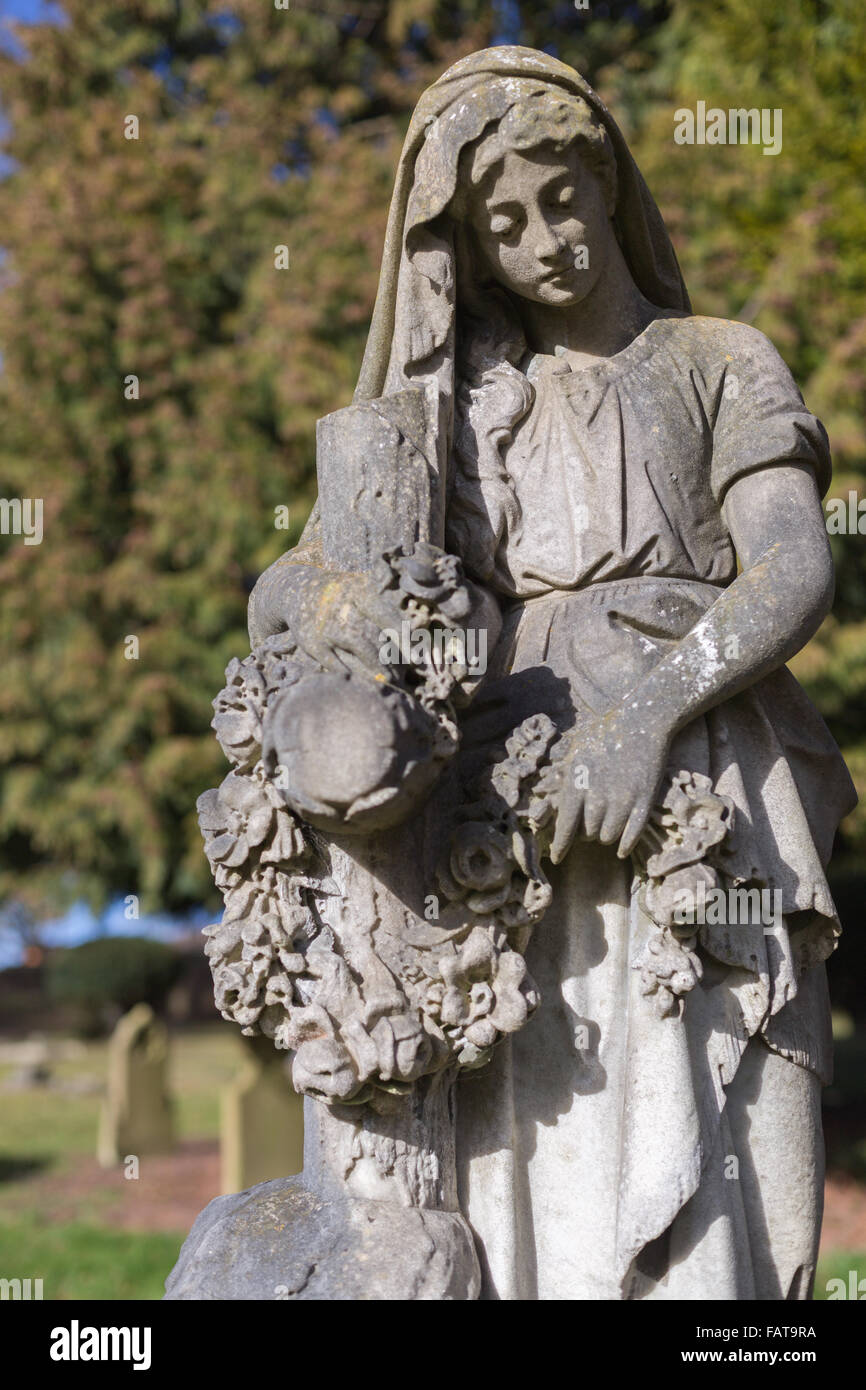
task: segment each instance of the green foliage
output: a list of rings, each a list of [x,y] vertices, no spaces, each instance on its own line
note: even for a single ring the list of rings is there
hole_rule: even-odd
[[[66,25],[22,28],[26,62],[0,55],[0,87],[11,130],[3,145],[17,167],[0,185],[3,268],[0,397],[0,496],[44,499],[44,539],[38,547],[0,538],[0,637],[6,658],[0,703],[0,896],[24,896],[38,914],[84,892],[96,906],[114,893],[136,891],[144,908],[180,908],[213,894],[194,814],[196,796],[226,771],[208,725],[227,659],[246,650],[246,594],[260,571],[297,538],[310,505],[315,419],[350,398],[374,293],[390,180],[406,115],[431,69],[386,32],[387,5],[363,6],[357,32],[326,5],[296,3],[286,12],[254,0],[232,4],[68,0]],[[275,246],[290,246],[291,270],[275,269]],[[275,530],[275,508],[289,506],[291,529]],[[124,138],[128,114],[139,118],[139,140]],[[139,377],[139,399],[124,395],[128,376]]]
[[[0,535],[0,637],[5,657],[0,706],[0,898],[24,898],[38,916],[83,893],[97,906],[114,894],[139,893],[144,910],[215,901],[194,815],[196,795],[222,778],[226,765],[207,726],[227,659],[246,650],[245,597],[259,572],[298,537],[313,493],[315,419],[350,400],[374,299],[387,206],[401,139],[419,91],[455,58],[503,34],[557,52],[597,84],[622,123],[671,228],[697,311],[751,320],[778,344],[835,445],[837,494],[861,486],[866,457],[866,209],[861,190],[866,140],[858,99],[866,53],[866,10],[858,0],[613,1],[581,12],[565,0],[531,6],[470,0],[293,0],[288,11],[258,0],[65,1],[66,24],[22,27],[27,61],[0,55],[0,80],[12,173],[0,182],[0,354],[0,496],[44,499],[44,540],[38,546]],[[839,585],[835,614],[796,665],[866,787],[862,694],[866,686],[865,537],[836,539]],[[674,110],[696,104],[784,108],[783,152],[775,159],[752,147],[674,145]],[[866,809],[845,826],[850,854],[866,846]],[[290,270],[275,269],[275,246],[289,247]],[[139,140],[124,139],[126,116],[139,118]],[[289,507],[290,529],[275,529],[275,508]],[[124,396],[128,376],[139,377],[139,399]]]
[[[142,1001],[158,1008],[182,970],[182,957],[165,943],[135,937],[97,938],[50,957],[47,969],[47,986],[50,996],[62,1003],[73,1005],[91,1017],[97,1017],[110,1005],[124,1012]]]
[[[158,1300],[164,1296],[164,1281],[176,1260],[184,1236],[158,1232],[115,1231],[81,1222],[47,1223],[35,1213],[17,1219],[0,1221],[0,1262],[4,1269],[35,1269],[43,1282],[43,1297],[47,1300]]]
[[[866,164],[866,129],[862,117],[862,87],[866,61],[866,9],[859,0],[727,0],[708,6],[697,0],[676,0],[670,21],[654,35],[656,61],[647,79],[637,78],[642,96],[641,121],[630,133],[634,152],[672,231],[696,312],[745,320],[769,335],[787,361],[810,408],[823,419],[833,448],[834,478],[830,496],[866,495],[866,207],[862,195],[862,172]],[[838,587],[832,617],[792,666],[825,716],[863,796],[866,786],[863,698],[866,687],[866,534],[833,537]],[[675,110],[695,107],[700,99],[709,107],[782,109],[782,153],[767,157],[758,146],[675,145],[672,138]],[[845,821],[841,853],[852,863],[866,851],[866,803]],[[607,94],[615,109],[636,105],[627,93],[637,79],[623,71],[608,74]]]

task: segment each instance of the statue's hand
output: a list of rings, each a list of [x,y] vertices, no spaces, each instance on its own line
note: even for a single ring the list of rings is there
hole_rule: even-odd
[[[307,655],[329,671],[362,670],[391,679],[395,674],[380,658],[387,631],[399,632],[404,615],[390,594],[380,592],[374,580],[367,574],[326,571],[313,566],[284,566],[263,594],[253,594],[255,610],[251,604],[250,638],[254,645],[269,635],[288,628],[297,643]],[[262,579],[267,579],[273,574],[273,567]]]
[[[577,832],[608,845],[618,842],[618,856],[624,858],[633,850],[644,827],[665,770],[671,742],[671,731],[657,724],[647,727],[645,718],[638,724],[625,708],[616,707],[602,717],[579,725],[569,736],[573,742],[558,799],[555,831],[550,854],[554,864],[562,862]]]

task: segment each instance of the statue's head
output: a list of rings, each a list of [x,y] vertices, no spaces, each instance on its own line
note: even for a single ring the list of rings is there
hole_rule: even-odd
[[[616,162],[610,138],[588,105],[581,97],[532,86],[501,118],[490,123],[477,140],[461,151],[456,193],[448,212],[468,231],[474,261],[482,279],[490,279],[520,297],[561,308],[581,301],[602,277],[615,235],[612,220],[616,204]]]
[[[444,420],[451,418],[457,383],[505,360],[517,366],[525,352],[520,331],[532,303],[567,308],[582,299],[609,274],[619,257],[645,300],[659,308],[688,311],[688,298],[667,231],[623,137],[603,103],[579,74],[551,55],[523,47],[499,46],[460,59],[422,95],[410,124],[395,181],[375,311],[355,398],[366,401],[435,378]],[[441,466],[445,466],[449,440],[438,435]]]

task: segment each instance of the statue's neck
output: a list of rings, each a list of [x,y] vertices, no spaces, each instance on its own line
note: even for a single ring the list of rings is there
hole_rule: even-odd
[[[613,241],[602,273],[590,292],[578,304],[560,307],[523,300],[520,306],[528,347],[535,353],[562,356],[575,371],[612,356],[626,348],[658,315],[658,309],[649,303],[634,283],[618,244]]]

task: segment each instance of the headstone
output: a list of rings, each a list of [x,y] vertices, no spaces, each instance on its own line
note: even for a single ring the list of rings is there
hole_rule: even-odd
[[[303,1099],[292,1089],[285,1059],[276,1054],[269,1040],[261,1038],[245,1038],[244,1065],[239,1075],[223,1089],[221,1096],[220,1138],[222,1191],[231,1194],[263,1182],[300,1172],[303,1165]]]
[[[172,1107],[167,1085],[168,1035],[165,1026],[157,1020],[150,1005],[142,1003],[135,1006],[119,1020],[109,1042],[107,1093],[101,1109],[98,1142],[98,1160],[103,1167],[112,1167],[131,1155],[139,1156],[169,1152],[174,1146],[174,1129]]]

